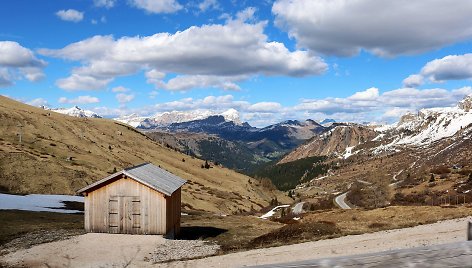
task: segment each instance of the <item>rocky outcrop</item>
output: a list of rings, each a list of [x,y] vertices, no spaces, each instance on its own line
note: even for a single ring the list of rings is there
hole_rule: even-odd
[[[364,143],[371,140],[377,136],[377,132],[366,126],[355,124],[335,124],[333,129],[319,136],[316,136],[306,143],[300,146],[282,159],[279,163],[285,163],[308,157],[317,156],[328,156],[335,155],[344,157],[344,156],[348,150],[350,155],[354,151],[353,147]]]

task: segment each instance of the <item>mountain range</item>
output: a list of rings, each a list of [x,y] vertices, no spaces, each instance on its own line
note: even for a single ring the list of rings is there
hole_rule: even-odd
[[[396,124],[379,126],[349,123],[338,123],[330,118],[319,123],[312,120],[289,120],[261,128],[254,127],[240,120],[238,112],[232,109],[220,114],[205,111],[189,112],[168,112],[149,117],[132,116],[117,118],[116,120],[130,125],[143,132],[149,137],[165,146],[190,155],[199,157],[248,174],[256,174],[262,168],[268,170],[267,174],[271,174],[270,166],[294,163],[299,160],[317,157],[326,157],[327,161],[342,167],[337,171],[344,174],[345,178],[358,177],[358,173],[348,171],[361,162],[368,163],[389,157],[394,166],[386,165],[389,174],[407,172],[412,173],[425,172],[429,166],[439,165],[443,162],[437,158],[440,154],[447,159],[448,163],[466,161],[467,150],[460,147],[468,148],[468,134],[471,130],[472,116],[472,96],[468,96],[454,107],[422,109],[416,113],[405,114]],[[363,177],[370,177],[376,168],[371,168]],[[77,116],[82,113],[74,112],[70,114]],[[301,177],[293,180],[301,181]],[[410,170],[415,166],[417,170]],[[81,109],[75,106],[75,110]],[[448,155],[443,154],[450,151]]]

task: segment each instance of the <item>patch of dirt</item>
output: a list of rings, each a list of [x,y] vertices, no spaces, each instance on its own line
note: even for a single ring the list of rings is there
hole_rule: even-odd
[[[258,237],[252,240],[247,246],[251,248],[255,248],[265,246],[277,245],[286,244],[305,241],[310,240],[316,240],[322,238],[326,238],[340,233],[340,231],[333,222],[301,222],[299,223],[289,224],[282,227],[267,234]]]

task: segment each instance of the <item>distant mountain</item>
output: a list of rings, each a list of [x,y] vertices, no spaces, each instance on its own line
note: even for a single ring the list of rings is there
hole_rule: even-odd
[[[41,108],[55,112],[75,117],[86,118],[102,118],[101,116],[94,112],[89,110],[84,110],[77,106],[75,106],[71,108],[55,108],[57,109],[50,108],[43,106],[41,106]]]
[[[217,136],[201,133],[176,133],[154,132],[146,132],[147,136],[156,141],[169,148],[175,149],[183,153],[213,162],[232,169],[248,174],[250,173],[260,165],[269,161],[270,160],[258,154],[249,148],[243,143],[235,141],[228,141]]]
[[[229,121],[221,115],[217,116],[211,116],[204,119],[172,124],[165,127],[155,129],[169,133],[202,133],[214,135],[229,141],[243,143],[256,154],[262,157],[273,160],[290,151],[306,140],[327,130],[328,129],[311,120],[307,120],[303,122],[292,120],[287,121],[261,128],[252,127],[247,123],[238,124],[233,121]]]
[[[322,125],[325,126],[330,126],[334,123],[335,123],[337,122],[333,119],[325,118],[327,119],[325,119],[319,123]]]
[[[409,113],[401,117],[400,121],[396,125],[392,125],[388,127],[377,128],[381,133],[377,139],[381,144],[375,148],[375,152],[392,151],[398,150],[404,147],[425,147],[443,139],[451,137],[472,124],[472,95],[466,97],[455,107],[421,109],[417,114]]]
[[[145,117],[134,114],[129,115],[120,117],[114,119],[117,121],[128,124],[136,128],[143,129],[153,129],[165,127],[174,123],[181,123],[193,121],[198,120],[203,120],[209,117],[214,116],[222,116],[226,122],[232,122],[238,125],[242,124],[240,120],[238,111],[234,109],[230,109],[220,114],[207,110],[183,111],[175,111],[159,113],[153,116],[149,117]]]
[[[330,130],[312,138],[285,156],[279,163],[285,163],[308,157],[321,156],[332,156],[346,159],[353,154],[353,148],[359,145],[371,140],[377,136],[377,132],[370,128],[363,125],[348,123],[333,123]]]

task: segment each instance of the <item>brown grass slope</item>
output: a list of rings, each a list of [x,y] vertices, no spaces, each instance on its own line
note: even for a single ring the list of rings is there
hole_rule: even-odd
[[[340,124],[328,132],[314,137],[308,141],[301,145],[281,159],[279,163],[285,163],[294,161],[300,159],[315,156],[325,156],[340,155],[344,154],[347,147],[356,146],[375,137],[377,133],[368,127],[360,125],[352,124],[348,125]]]
[[[0,190],[15,193],[41,193],[74,194],[76,190],[104,177],[116,170],[145,162],[150,162],[190,181],[184,187],[182,201],[187,208],[228,213],[267,205],[269,200],[276,196],[282,201],[289,201],[281,192],[268,190],[259,185],[258,181],[228,169],[217,167],[206,169],[201,168],[202,161],[168,149],[128,126],[106,119],[75,118],[37,108],[0,96]],[[22,132],[22,141],[20,144],[18,134]]]

